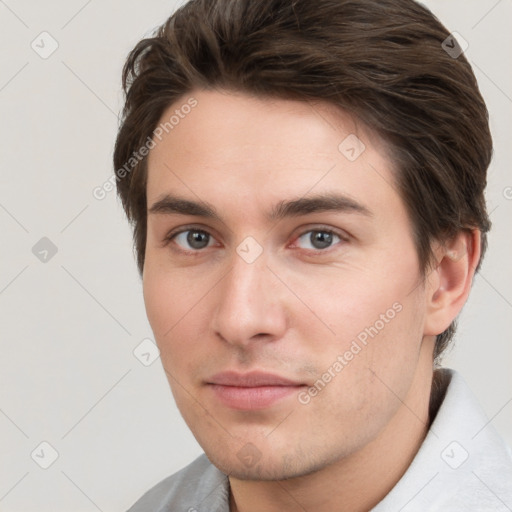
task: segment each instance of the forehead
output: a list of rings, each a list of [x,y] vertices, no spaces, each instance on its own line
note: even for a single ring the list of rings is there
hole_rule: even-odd
[[[166,193],[178,194],[189,199],[200,199],[223,206],[236,205],[241,213],[264,208],[284,199],[336,192],[352,197],[362,203],[400,202],[394,183],[394,173],[383,141],[363,125],[330,104],[253,97],[239,93],[196,90],[168,108],[160,119],[161,135],[153,138],[156,144],[148,156],[148,207]],[[195,104],[193,109],[182,107],[188,104]]]

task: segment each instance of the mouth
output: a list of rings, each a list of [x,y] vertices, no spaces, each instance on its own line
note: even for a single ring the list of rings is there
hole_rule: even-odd
[[[243,374],[230,371],[216,374],[207,380],[206,384],[216,399],[229,408],[239,410],[258,410],[267,408],[295,394],[303,387],[308,386],[304,383],[295,381],[274,374],[256,371]]]

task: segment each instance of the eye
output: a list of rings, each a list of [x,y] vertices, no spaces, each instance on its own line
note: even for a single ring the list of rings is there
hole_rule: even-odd
[[[317,230],[310,230],[298,237],[296,244],[304,249],[315,250],[324,250],[344,240],[338,235],[332,231],[323,229]]]
[[[175,234],[170,237],[170,240],[172,240],[183,249],[187,250],[191,250],[191,249],[195,251],[203,249],[213,244],[213,237],[208,233],[204,231],[196,229],[190,229]]]

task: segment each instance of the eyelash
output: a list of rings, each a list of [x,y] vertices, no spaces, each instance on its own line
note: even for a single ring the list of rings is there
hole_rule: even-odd
[[[337,245],[342,242],[348,242],[349,238],[347,234],[337,231],[329,227],[320,225],[313,228],[306,229],[294,237],[293,243],[295,243],[303,236],[308,233],[319,232],[337,236],[341,241],[325,249],[298,249],[306,252],[310,254],[327,254]],[[203,233],[215,239],[215,238],[210,232],[205,229],[194,226],[186,226],[171,232],[163,239],[163,246],[165,247],[169,246],[178,235],[191,231]],[[197,256],[203,253],[205,249],[187,250],[182,248],[179,246],[175,250],[184,254]]]

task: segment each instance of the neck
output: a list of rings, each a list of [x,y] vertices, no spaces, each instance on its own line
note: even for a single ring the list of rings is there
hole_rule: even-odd
[[[284,512],[300,510],[313,510],[320,512],[336,510],[341,511],[361,512],[368,511],[383,499],[401,478],[409,466],[424,440],[430,424],[429,415],[430,396],[433,375],[432,360],[432,352],[433,342],[424,339],[418,368],[408,393],[396,413],[383,431],[361,450],[318,471],[309,475],[282,481],[254,481],[240,480],[230,477],[231,494],[230,499],[230,512],[255,512],[263,510],[267,512]]]

